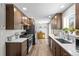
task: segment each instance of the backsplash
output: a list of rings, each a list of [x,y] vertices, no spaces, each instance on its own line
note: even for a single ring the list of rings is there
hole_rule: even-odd
[[[57,36],[59,36],[61,32],[62,34],[63,30],[54,29],[53,31],[52,29],[52,33]]]

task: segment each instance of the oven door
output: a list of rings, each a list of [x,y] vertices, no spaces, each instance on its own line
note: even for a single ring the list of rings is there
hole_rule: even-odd
[[[29,53],[31,51],[33,42],[32,37],[27,40],[28,50],[27,52]]]

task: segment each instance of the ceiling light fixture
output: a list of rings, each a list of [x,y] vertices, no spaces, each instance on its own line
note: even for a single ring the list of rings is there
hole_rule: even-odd
[[[27,10],[27,8],[23,7],[23,10]]]
[[[49,18],[51,17],[50,15]]]
[[[51,18],[51,16],[48,17]]]
[[[14,8],[14,12],[16,12],[16,8]]]
[[[61,4],[60,8],[64,8],[66,6],[62,5]]]
[[[27,19],[27,17],[23,16],[22,19]]]
[[[57,18],[57,16],[54,17]]]

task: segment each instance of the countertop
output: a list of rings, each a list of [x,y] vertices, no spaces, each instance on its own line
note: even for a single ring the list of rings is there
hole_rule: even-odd
[[[70,44],[64,44],[60,42],[57,40],[55,39],[59,37],[56,37],[52,34],[48,35],[55,41],[64,49],[70,54],[73,56],[79,56],[79,53],[77,49],[76,51],[76,46],[75,43],[77,42],[74,42]]]
[[[6,43],[21,43],[25,41],[26,40],[28,39],[26,38],[17,38],[19,39],[15,39],[10,41],[6,41]]]

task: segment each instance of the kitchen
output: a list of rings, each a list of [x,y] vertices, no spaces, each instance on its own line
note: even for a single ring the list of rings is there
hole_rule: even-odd
[[[78,41],[77,41],[79,36],[77,35],[79,34],[78,31],[79,27],[78,22],[79,24],[78,18],[78,14],[79,4],[77,3],[73,4],[73,3],[66,4],[68,3],[61,4],[63,3],[55,4],[54,6],[54,3],[48,4],[50,3],[45,4],[41,3],[43,4],[34,4],[28,3],[30,4],[25,3],[27,4],[0,4],[1,6],[0,5],[1,10],[0,11],[0,17],[4,20],[0,20],[0,37],[3,39],[0,39],[0,46],[1,44],[0,49],[1,47],[0,53],[1,51],[0,55],[5,56],[27,56],[33,51],[35,46],[38,45],[39,47],[40,42],[37,41],[42,41],[46,40],[47,43],[46,43],[48,47],[47,50],[48,48],[51,52],[53,57],[54,56],[78,56],[79,54],[78,49],[79,49],[77,45],[78,45]],[[68,30],[72,28],[70,27],[77,29],[77,32],[73,31],[75,32],[72,33]],[[42,7],[46,8],[44,10],[40,10],[41,11],[39,12],[38,13],[34,11],[39,10],[39,9],[40,8],[44,8]],[[47,15],[52,13],[52,10],[55,11],[54,15]],[[27,8],[25,8],[22,6],[26,5],[30,10],[28,11]],[[39,13],[41,12],[48,12],[43,14],[41,13]],[[59,8],[60,5],[61,7],[60,10],[58,10]],[[65,33],[65,29],[67,32],[69,33]],[[35,16],[38,15],[37,16],[36,18],[33,17]],[[46,9],[49,7],[51,9]],[[30,16],[29,16],[30,14],[34,16]],[[54,8],[56,9],[56,11],[53,9]],[[35,14],[37,15],[34,15],[32,14],[36,13]],[[40,7],[38,9],[38,5]],[[26,9],[28,12],[26,13]],[[35,6],[37,5],[37,7],[34,7]],[[30,9],[31,7],[33,10]],[[66,6],[61,6],[63,5],[64,5]],[[41,17],[44,16],[45,15],[45,17]],[[40,55],[39,53],[38,57]],[[43,48],[42,44],[41,45]],[[21,8],[23,7],[23,9]],[[52,6],[53,8],[51,8]],[[28,13],[28,15],[27,17],[27,15]],[[40,17],[38,17],[39,15]],[[76,37],[76,41],[75,39]],[[40,20],[37,20],[38,19]],[[43,43],[44,45],[44,42]]]

